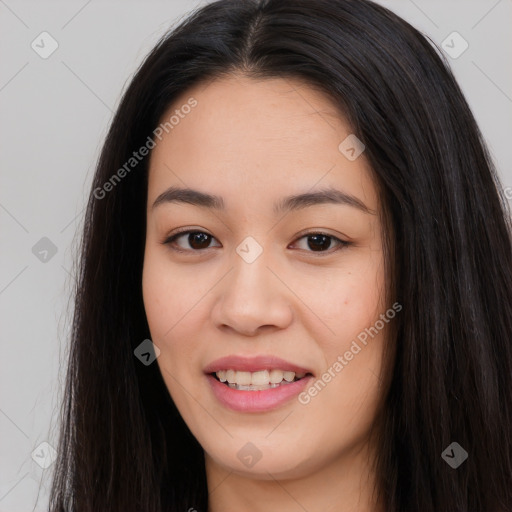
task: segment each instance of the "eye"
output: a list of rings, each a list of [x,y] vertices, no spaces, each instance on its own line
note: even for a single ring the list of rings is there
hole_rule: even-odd
[[[208,233],[196,230],[184,230],[167,237],[162,243],[165,245],[170,245],[172,249],[181,252],[199,252],[211,248],[210,244],[215,238]],[[299,237],[297,240],[307,239],[306,247],[311,250],[304,249],[308,252],[321,253],[328,252],[329,255],[334,252],[350,245],[350,243],[328,234],[319,232],[311,232]],[[190,247],[183,247],[176,242],[187,235],[186,242]],[[331,250],[332,240],[337,243],[337,249]]]
[[[304,235],[297,239],[298,240],[306,239],[306,247],[312,250],[307,252],[322,253],[328,252],[330,254],[350,245],[350,242],[345,241],[338,238],[334,236],[325,233],[317,232],[311,232]],[[333,250],[330,250],[332,241],[337,242],[337,248]]]
[[[208,249],[211,241],[214,237],[205,232],[194,230],[183,230],[166,238],[162,243],[166,245],[170,245],[172,249],[181,252],[186,252],[192,250],[192,252],[199,252],[197,251]],[[176,241],[185,236],[188,235],[185,241],[189,244],[189,248],[180,246],[175,248]]]

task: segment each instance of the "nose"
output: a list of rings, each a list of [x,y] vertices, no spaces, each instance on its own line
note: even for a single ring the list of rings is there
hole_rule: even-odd
[[[245,261],[237,255],[234,259],[234,267],[221,282],[218,288],[218,296],[212,311],[212,319],[215,325],[224,330],[229,329],[246,336],[255,336],[265,330],[286,328],[292,321],[293,315],[290,299],[293,294],[280,277],[278,272],[269,265],[264,251],[252,264]]]

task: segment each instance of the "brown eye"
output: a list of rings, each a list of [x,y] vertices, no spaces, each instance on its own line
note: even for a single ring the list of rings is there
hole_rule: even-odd
[[[211,241],[211,236],[201,232],[193,232],[188,234],[188,238],[187,240],[190,245],[193,249],[203,249],[208,248]]]
[[[173,235],[166,239],[163,243],[171,245],[177,245],[176,250],[185,252],[186,251],[191,251],[196,252],[210,248],[210,244],[214,237],[205,232],[189,230],[187,231],[183,231]],[[183,247],[182,245],[176,244],[176,241],[187,236],[185,239],[188,244],[188,247]]]
[[[329,254],[349,245],[350,243],[342,240],[334,236],[323,233],[309,233],[299,238],[298,240],[306,239],[307,241],[305,250],[308,252],[320,253],[329,251]],[[330,250],[333,242],[337,243],[337,248],[333,250]]]
[[[308,247],[315,251],[317,250],[324,251],[329,249],[333,238],[325,235],[317,234],[319,235],[310,235],[307,237],[308,241]]]

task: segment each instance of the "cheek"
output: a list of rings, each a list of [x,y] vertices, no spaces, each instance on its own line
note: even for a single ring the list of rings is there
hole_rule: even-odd
[[[195,281],[187,276],[186,272],[180,271],[172,267],[165,255],[159,254],[156,250],[148,249],[145,255],[142,278],[142,285],[144,305],[150,329],[155,338],[160,338],[162,342],[171,337],[180,318],[187,319],[187,311],[191,311],[200,291],[195,285]]]
[[[326,371],[318,377],[317,391],[313,391],[314,403],[310,404],[317,414],[322,415],[327,411],[332,425],[343,425],[354,429],[354,436],[358,430],[364,431],[363,425],[368,425],[372,420],[380,395],[382,358],[386,335],[386,325],[394,320],[387,317],[384,323],[380,320],[382,315],[386,313],[383,264],[379,259],[359,270],[354,268],[336,280],[331,281],[328,293],[317,304],[332,332],[317,341],[321,344]]]
[[[142,282],[143,300],[146,314],[151,333],[154,338],[154,343],[157,339],[161,339],[167,330],[171,327],[168,313],[174,305],[172,303],[173,297],[172,288],[167,285],[166,273],[156,258],[146,251],[142,277]]]
[[[160,350],[160,355],[157,360],[169,388],[176,386],[173,379],[169,379],[170,375],[175,376],[181,380],[185,379],[189,380],[198,377],[191,374],[191,367],[182,363],[186,361],[192,361],[192,356],[199,351],[199,345],[201,337],[198,333],[204,320],[206,301],[201,299],[211,287],[206,280],[196,280],[191,273],[173,269],[166,257],[151,251],[147,251],[145,256],[142,279],[143,301],[152,341]]]
[[[142,279],[143,301],[152,341],[160,350],[160,355],[157,360],[158,364],[173,374],[174,370],[171,365],[174,360],[173,354],[174,342],[180,335],[179,331],[187,318],[185,309],[187,301],[185,289],[180,284],[180,279],[171,273],[165,262],[151,251],[146,251]],[[167,375],[162,371],[163,378],[167,381]]]
[[[152,342],[160,349],[160,353],[156,361],[168,391],[180,411],[187,413],[190,407],[190,396],[184,392],[181,383],[186,386],[187,392],[194,396],[200,397],[199,391],[193,388],[198,380],[191,378],[190,368],[182,362],[191,359],[196,347],[194,347],[194,338],[189,331],[190,327],[190,322],[194,323],[194,308],[190,307],[198,300],[187,296],[186,290],[190,288],[183,288],[180,282],[186,280],[177,273],[170,272],[169,265],[153,254],[147,252],[145,257],[142,280],[143,299]],[[186,338],[187,343],[179,343]]]
[[[376,323],[386,308],[378,309],[379,302],[373,294],[366,295],[359,293],[352,295],[347,293],[336,323],[333,328],[337,335],[321,339],[324,362],[323,371],[305,392],[300,403],[304,404],[304,423],[313,422],[323,433],[324,438],[332,441],[332,447],[339,443],[340,430],[344,433],[342,438],[350,444],[365,437],[375,417],[375,413],[381,398],[381,376],[383,351],[386,341],[386,328],[375,329]]]
[[[346,350],[344,345],[350,345],[350,341],[373,324],[386,309],[384,277],[381,266],[378,261],[372,267],[366,266],[360,270],[354,267],[350,270],[331,275],[329,279],[321,279],[321,285],[312,282],[304,289],[303,296],[307,298],[306,303],[313,311],[318,312],[318,322],[323,322],[329,329],[322,328],[326,335],[322,335],[324,352],[331,357],[335,353]]]

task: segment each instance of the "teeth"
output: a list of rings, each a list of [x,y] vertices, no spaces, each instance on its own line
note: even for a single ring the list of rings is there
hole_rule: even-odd
[[[247,372],[250,377],[250,381],[249,383],[256,386],[267,385],[269,382],[269,372],[266,370],[262,370],[264,371],[260,371],[252,373]]]
[[[245,391],[253,391],[264,390],[279,387],[282,385],[280,384],[268,384],[259,386],[255,386],[251,385],[247,386],[235,384],[228,384],[229,387],[233,389]]]
[[[216,375],[221,382],[226,382],[229,384],[245,387],[252,386],[251,390],[255,387],[263,387],[263,390],[267,388],[269,384],[274,385],[280,384],[284,381],[288,383],[304,377],[306,373],[297,373],[290,371],[284,371],[277,369],[267,370],[263,370],[255,372],[237,371],[231,369],[216,371]]]
[[[270,383],[280,383],[284,378],[284,372],[280,370],[276,369],[274,369],[270,371],[269,379],[270,377]]]
[[[237,384],[246,386],[251,384],[252,378],[251,372],[239,371],[237,371],[235,375],[235,383]]]
[[[286,382],[291,382],[294,380],[295,376],[295,372],[291,372],[287,371],[289,372],[284,372],[284,380],[288,381]]]

